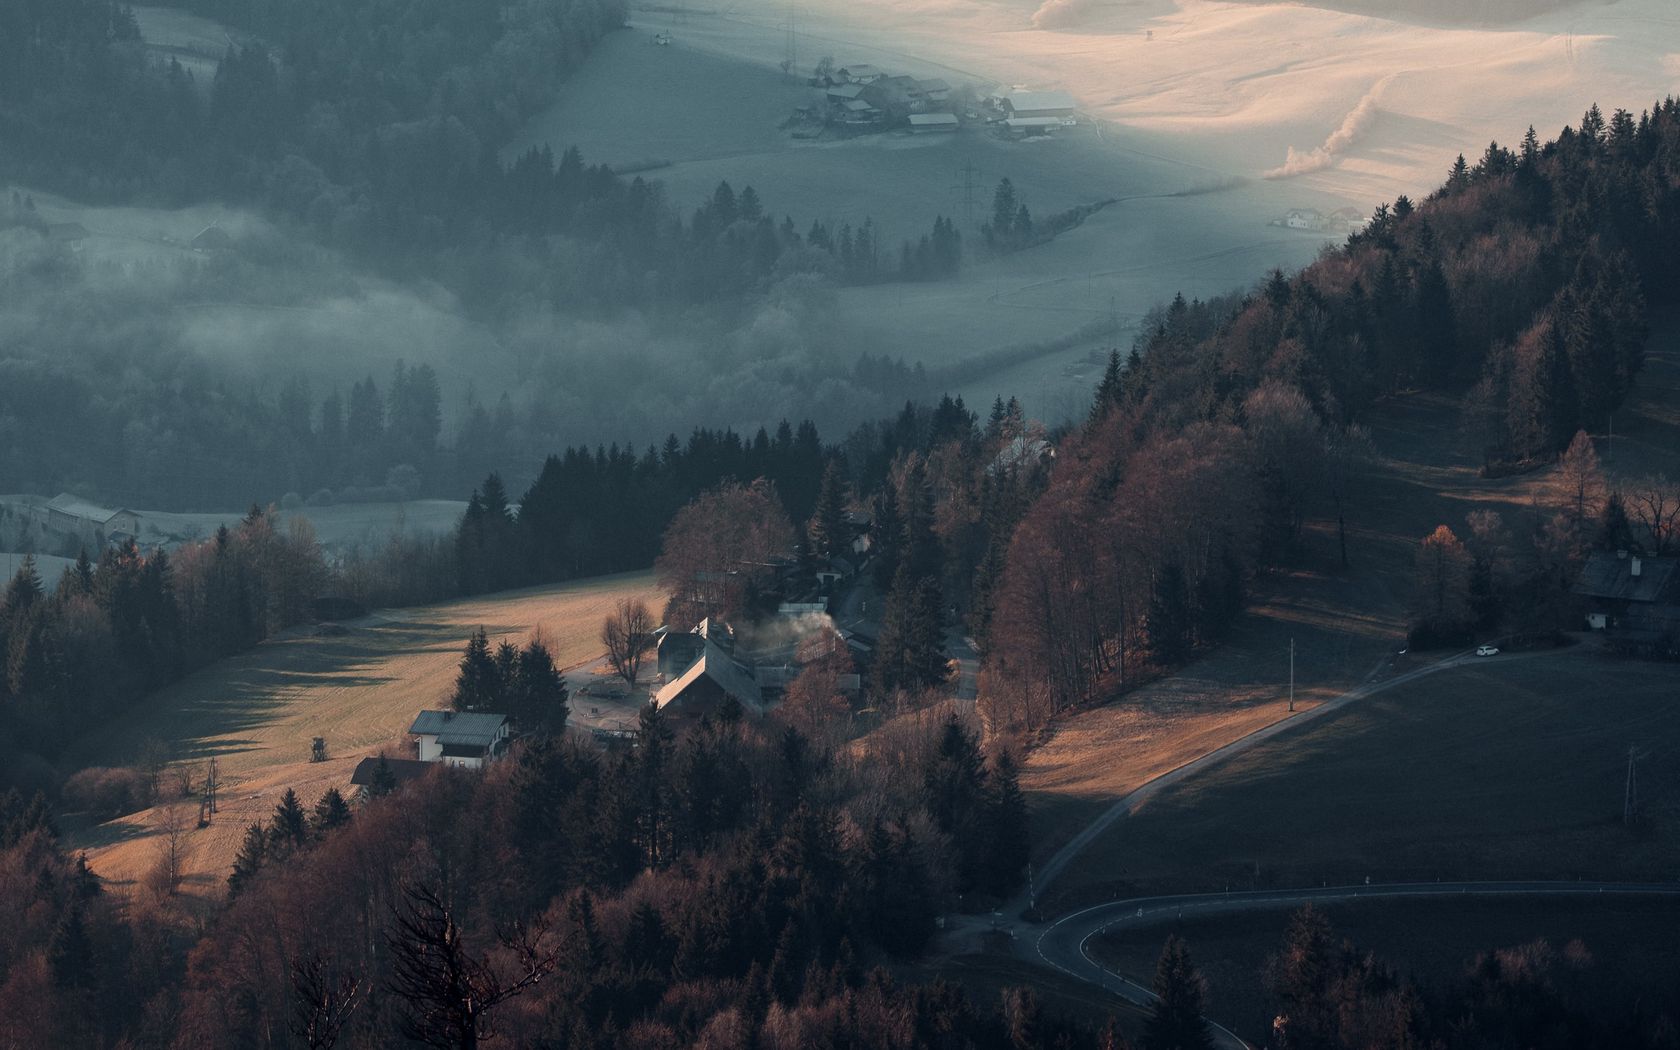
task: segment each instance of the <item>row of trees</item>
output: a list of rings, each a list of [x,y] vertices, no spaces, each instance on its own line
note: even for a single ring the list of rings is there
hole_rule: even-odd
[[[267,513],[255,507],[236,529],[220,529],[212,539],[183,547],[172,555],[161,550],[143,554],[133,544],[105,550],[96,564],[83,554],[49,593],[29,558],[8,584],[0,608],[0,650],[6,654],[6,675],[0,679],[0,714],[7,737],[19,750],[52,753],[74,733],[196,667],[252,646],[275,631],[305,620],[329,573],[306,522],[296,521],[288,532],[277,530]]]
[[[952,718],[893,758],[829,753],[794,730],[747,722],[728,710],[677,735],[652,706],[642,713],[637,747],[608,754],[552,736],[527,741],[511,760],[484,774],[444,769],[350,814],[331,792],[310,809],[291,791],[246,836],[230,881],[231,903],[215,922],[170,934],[151,906],[120,907],[54,846],[46,815],[9,796],[0,825],[0,882],[30,897],[0,950],[0,988],[36,1004],[15,1014],[18,1038],[43,1046],[158,1038],[177,1046],[391,1045],[399,1032],[425,1045],[473,1046],[493,1032],[517,1044],[744,1046],[754,1032],[773,1045],[807,1045],[822,1032],[846,1032],[868,1046],[909,1024],[953,1026],[981,1045],[1005,1045],[1007,1018],[944,988],[899,987],[871,967],[919,952],[942,902],[955,894],[1009,889],[1025,866],[1025,810],[1006,756],[987,763],[972,733]],[[1045,1031],[1090,1041],[1092,1035],[1044,1018]]]

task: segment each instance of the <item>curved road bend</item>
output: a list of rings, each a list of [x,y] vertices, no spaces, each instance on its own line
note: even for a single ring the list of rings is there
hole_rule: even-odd
[[[1173,922],[1191,912],[1206,914],[1265,910],[1311,903],[1335,903],[1359,899],[1485,896],[1561,896],[1620,895],[1680,896],[1680,883],[1604,883],[1537,881],[1363,885],[1291,890],[1267,890],[1136,898],[1095,905],[1070,914],[1041,929],[1031,951],[1021,950],[1030,959],[1113,993],[1127,1001],[1147,1008],[1156,998],[1146,985],[1102,967],[1089,955],[1089,942],[1105,931],[1121,926],[1145,927]],[[1250,1043],[1208,1018],[1216,1045],[1226,1050],[1248,1050]]]
[[[1190,761],[1147,782],[1120,798],[1056,852],[1034,873],[1036,896],[1040,898],[1073,860],[1114,825],[1160,791],[1304,723],[1324,717],[1353,702],[1440,671],[1461,666],[1477,659],[1467,651],[1380,681],[1368,681],[1317,706],[1303,710],[1264,727]],[[1024,896],[1019,896],[1005,908],[1006,914],[1018,914],[1032,903]],[[1483,660],[1502,661],[1522,658],[1531,654],[1514,654]]]

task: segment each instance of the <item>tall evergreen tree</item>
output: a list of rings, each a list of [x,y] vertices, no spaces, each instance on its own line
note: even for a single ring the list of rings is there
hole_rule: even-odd
[[[1010,752],[1006,749],[997,755],[991,771],[988,788],[989,832],[990,849],[987,871],[987,889],[996,896],[1004,897],[1021,884],[1030,855],[1030,838],[1026,800],[1020,788],[1018,769]]]
[[[471,637],[461,660],[451,701],[452,708],[457,711],[481,711],[494,709],[502,696],[502,685],[496,660],[492,655],[485,630],[481,626]]]
[[[811,556],[829,561],[834,558],[849,555],[851,530],[846,515],[846,501],[845,482],[838,460],[830,460],[823,473],[815,512],[807,527]]]
[[[232,871],[228,879],[228,890],[230,899],[238,896],[262,868],[268,857],[268,837],[262,825],[254,822],[248,826],[235,860]]]
[[[338,789],[334,787],[328,789],[316,803],[310,821],[310,831],[318,837],[349,822],[351,814],[348,805]]]
[[[1159,958],[1152,985],[1156,998],[1146,1025],[1143,1043],[1144,1050],[1210,1050],[1213,1044],[1207,1024],[1202,1016],[1203,982],[1191,961],[1186,945],[1177,935],[1170,935]]]
[[[287,788],[272,814],[268,831],[268,850],[271,855],[282,857],[289,855],[306,844],[308,840],[308,824],[306,815],[293,789]]]

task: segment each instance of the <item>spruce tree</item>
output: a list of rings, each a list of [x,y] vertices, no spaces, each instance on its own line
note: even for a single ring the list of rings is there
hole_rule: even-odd
[[[845,482],[840,469],[840,462],[836,459],[830,461],[823,473],[815,512],[807,528],[811,555],[829,562],[849,553],[850,528],[846,515]]]
[[[395,776],[384,753],[380,752],[373,770],[368,794],[376,798],[388,795],[397,788],[397,782]]]
[[[1146,632],[1150,650],[1156,662],[1165,665],[1177,664],[1189,655],[1192,629],[1188,587],[1184,571],[1175,560],[1164,566],[1156,578],[1146,622]]]
[[[307,819],[294,790],[288,787],[270,818],[269,835],[269,851],[275,855],[283,857],[302,847],[306,843],[308,835]]]
[[[1143,1043],[1144,1050],[1210,1050],[1213,1044],[1208,1027],[1202,1016],[1203,984],[1199,973],[1195,970],[1184,942],[1175,935],[1170,935],[1159,958],[1152,986],[1156,998],[1146,1025]]]
[[[1123,395],[1123,376],[1120,356],[1117,348],[1111,348],[1103,377],[1099,384],[1090,417],[1092,424],[1101,421],[1113,407],[1121,402]]]
[[[253,822],[248,827],[236,857],[228,882],[229,900],[237,897],[263,867],[268,855],[268,838],[261,824]]]
[[[501,696],[501,685],[496,661],[492,654],[484,628],[480,627],[470,639],[460,663],[451,705],[458,712],[492,709]]]
[[[550,652],[542,642],[533,639],[519,655],[517,676],[518,686],[517,698],[540,718],[551,731],[557,732],[564,728],[568,714],[568,691],[563,677],[554,664]]]
[[[1005,896],[1021,883],[1029,857],[1030,843],[1027,805],[1020,787],[1018,769],[1010,752],[1006,748],[998,755],[991,772],[988,793],[990,854],[988,869],[988,888],[995,896]]]
[[[338,788],[330,788],[316,803],[310,821],[310,829],[316,836],[320,836],[349,822],[351,813],[348,806]]]

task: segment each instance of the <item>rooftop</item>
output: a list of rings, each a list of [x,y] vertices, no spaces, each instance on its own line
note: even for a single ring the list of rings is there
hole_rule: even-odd
[[[504,714],[481,712],[461,712],[424,710],[419,713],[409,731],[412,735],[438,735],[440,744],[488,746],[499,738],[508,717]]]
[[[1624,558],[1613,552],[1595,551],[1589,557],[1574,588],[1576,594],[1587,597],[1611,600],[1650,603],[1680,600],[1680,559],[1643,557],[1631,554]],[[1636,564],[1640,570],[1637,576],[1632,573]]]
[[[761,689],[753,675],[716,645],[708,641],[699,659],[680,676],[659,689],[655,696],[655,703],[662,708],[673,701],[703,676],[711,678],[725,693],[733,697],[749,710],[756,713],[762,711],[763,706]]]
[[[1016,91],[1006,97],[1012,109],[1017,112],[1036,112],[1058,110],[1074,110],[1077,104],[1071,94],[1061,91]]]
[[[430,769],[434,768],[434,764],[413,759],[393,758],[386,757],[385,761],[393,779],[400,783],[424,776]],[[360,786],[371,786],[379,761],[379,757],[369,757],[361,760],[356,766],[351,779],[352,784]]]

